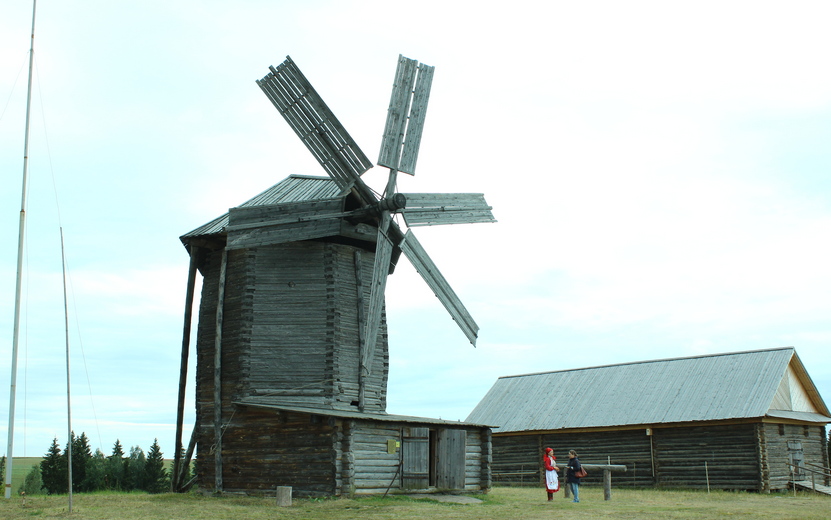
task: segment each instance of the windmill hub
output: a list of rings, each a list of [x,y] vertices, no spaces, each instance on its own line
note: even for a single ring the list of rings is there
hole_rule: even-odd
[[[381,212],[386,211],[394,212],[406,208],[406,196],[400,193],[397,193],[392,196],[381,200],[375,205],[374,209],[380,215]]]

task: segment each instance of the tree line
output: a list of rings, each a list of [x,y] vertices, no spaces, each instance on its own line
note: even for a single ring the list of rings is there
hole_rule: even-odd
[[[127,455],[119,440],[115,441],[111,454],[107,456],[98,449],[92,453],[86,433],[76,436],[73,431],[63,452],[56,437],[40,462],[32,467],[18,491],[29,495],[41,493],[57,494],[68,493],[69,467],[72,463],[72,492],[89,492],[106,490],[117,491],[144,491],[150,493],[160,493],[170,490],[170,477],[164,465],[163,455],[156,438],[146,455],[139,446],[131,447]],[[0,470],[4,475],[5,456],[0,461]],[[185,478],[189,478],[190,468],[185,467]],[[68,460],[71,442],[71,462]]]

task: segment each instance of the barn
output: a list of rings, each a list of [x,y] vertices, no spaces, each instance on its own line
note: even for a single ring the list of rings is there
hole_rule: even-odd
[[[826,426],[831,420],[828,409],[793,347],[648,361],[505,377],[500,377],[466,420],[493,425],[493,482],[499,485],[539,484],[541,478],[540,463],[544,446],[552,446],[561,458],[574,448],[584,463],[626,465],[628,471],[615,477],[615,485],[729,489],[765,492],[787,488],[792,478],[809,480],[816,469],[829,467]],[[599,482],[600,474],[587,477],[586,483]]]
[[[279,486],[291,486],[295,496],[330,496],[411,491],[483,492],[490,487],[491,428],[482,424],[386,414],[389,353],[385,313],[381,314],[374,350],[367,352],[364,334],[378,230],[372,215],[362,211],[354,193],[345,192],[330,178],[292,175],[259,195],[181,237],[190,258],[182,363],[173,488],[178,491],[188,487],[180,470],[196,451],[196,485],[209,492],[267,494]],[[192,305],[197,274],[203,275],[196,341],[196,422],[191,440],[182,461],[182,424]]]

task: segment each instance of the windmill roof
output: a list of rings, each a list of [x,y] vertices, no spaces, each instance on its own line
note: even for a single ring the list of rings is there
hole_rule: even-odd
[[[233,404],[264,409],[344,418],[382,421],[456,426],[481,427],[491,427],[485,424],[440,419],[382,413],[374,413],[294,406],[275,403],[266,403],[256,399],[249,398],[237,401]]]
[[[494,432],[509,432],[646,425],[718,420],[774,418],[823,423],[831,423],[831,415],[794,349],[783,348],[639,362],[532,374],[500,377],[469,416],[466,421],[498,425]]]
[[[327,199],[337,197],[342,193],[334,181],[327,177],[300,175],[290,175],[290,176],[238,206],[239,207],[250,207],[266,205]],[[226,213],[195,229],[181,236],[180,238],[184,243],[189,239],[197,237],[224,233],[229,221],[229,212]]]

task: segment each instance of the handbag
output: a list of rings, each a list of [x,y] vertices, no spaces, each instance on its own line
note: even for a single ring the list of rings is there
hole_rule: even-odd
[[[584,478],[588,475],[586,471],[581,465],[580,469],[574,472],[574,476],[577,478]]]

